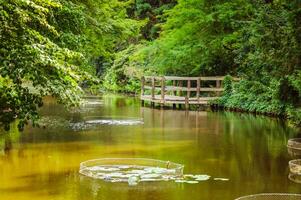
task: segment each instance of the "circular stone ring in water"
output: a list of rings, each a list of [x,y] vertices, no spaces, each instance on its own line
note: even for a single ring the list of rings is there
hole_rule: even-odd
[[[296,175],[301,176],[301,159],[295,159],[297,160],[293,160],[289,161],[289,165],[290,171],[291,173]]]
[[[277,193],[266,193],[262,194],[258,194],[246,196],[235,199],[237,200],[301,200],[301,195],[299,194],[295,194]]]
[[[301,156],[301,138],[291,138],[293,139],[289,139],[287,144],[288,152],[291,156],[295,157],[296,155],[297,157]]]
[[[183,176],[183,165],[167,161],[162,161],[153,159],[137,158],[104,158],[102,159],[89,160],[81,163],[79,172],[84,175],[92,178],[99,179],[110,182],[127,182],[131,185],[136,185],[140,182],[155,181],[163,181],[174,180]]]

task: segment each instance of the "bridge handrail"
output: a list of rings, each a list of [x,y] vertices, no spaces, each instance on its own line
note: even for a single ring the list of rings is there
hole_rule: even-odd
[[[211,81],[220,80],[224,80],[225,76],[209,76],[193,77],[186,77],[170,76],[143,76],[142,78],[146,79],[145,80],[149,79],[162,80],[162,79],[169,80],[176,80],[181,81],[179,80],[185,81],[189,81],[189,80],[193,81],[197,81],[199,79],[205,81]],[[232,76],[232,80],[237,81],[241,80],[239,79],[241,78],[233,77]]]
[[[200,102],[201,98],[201,92],[214,92],[217,98],[224,89],[222,87],[222,82],[226,76],[217,76],[195,77],[188,77],[166,76],[143,76],[141,80],[141,99],[148,99],[152,102],[160,102],[163,106],[167,101],[171,101],[170,98],[181,97],[185,97],[185,106],[189,106],[190,101],[195,101]],[[201,87],[201,82],[205,81],[215,81],[215,87]],[[145,90],[151,90],[151,95],[144,95]],[[232,77],[232,80],[238,81],[241,79],[236,77]],[[191,92],[195,92],[195,97],[191,97]],[[172,92],[172,95],[166,95],[167,92]],[[196,82],[196,86],[193,87],[192,82]],[[156,91],[160,91],[160,95],[156,95]],[[188,83],[183,86],[184,81]],[[168,96],[168,99],[165,99],[165,96]],[[183,92],[185,92],[185,96],[183,96]],[[159,80],[159,86],[157,84]],[[171,84],[172,82],[172,86],[167,84]],[[149,80],[151,83],[149,84]]]

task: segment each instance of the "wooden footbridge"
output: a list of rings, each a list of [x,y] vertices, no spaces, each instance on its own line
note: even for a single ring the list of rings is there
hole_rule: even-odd
[[[180,108],[182,104],[185,105],[185,108],[189,108],[189,105],[208,105],[209,101],[217,99],[221,94],[223,90],[222,83],[225,77],[224,76],[206,77],[187,77],[165,76],[144,76],[141,80],[141,100],[143,106],[145,101],[151,103],[151,106],[155,106],[155,102],[156,103],[162,106],[169,105],[173,105],[174,109],[178,104]],[[231,78],[235,81],[239,80],[239,78]]]

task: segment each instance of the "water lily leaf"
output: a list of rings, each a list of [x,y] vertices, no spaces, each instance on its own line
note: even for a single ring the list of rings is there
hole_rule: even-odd
[[[215,181],[229,181],[229,179],[227,178],[214,178]]]

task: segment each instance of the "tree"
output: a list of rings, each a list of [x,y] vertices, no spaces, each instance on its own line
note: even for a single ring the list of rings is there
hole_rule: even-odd
[[[23,129],[24,125],[31,119],[34,123],[38,117],[37,108],[43,104],[42,100],[45,95],[53,95],[58,101],[67,105],[76,105],[79,100],[79,96],[81,89],[79,86],[80,82],[89,76],[80,70],[80,66],[86,64],[82,62],[83,58],[81,54],[66,48],[61,47],[51,39],[58,38],[59,34],[56,28],[49,23],[53,18],[53,12],[62,8],[61,4],[55,1],[49,0],[42,1],[36,0],[1,0],[0,5],[0,109],[0,120],[6,128],[4,129],[9,129],[9,123],[19,118],[19,129]]]

